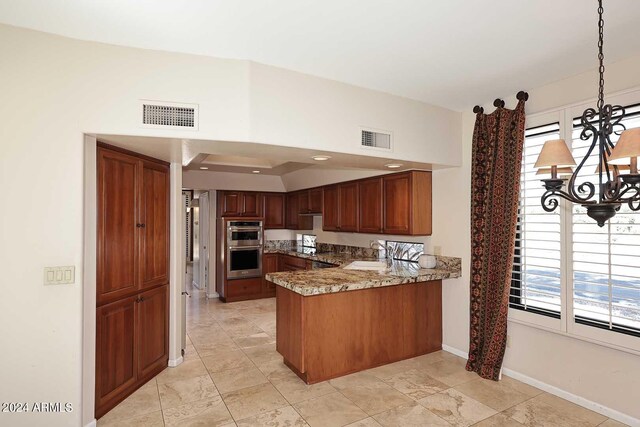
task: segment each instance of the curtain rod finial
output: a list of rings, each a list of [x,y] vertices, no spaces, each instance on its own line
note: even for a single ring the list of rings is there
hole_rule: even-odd
[[[529,95],[527,92],[523,91],[519,91],[516,96],[516,97],[518,100],[527,101],[529,97]]]
[[[474,105],[473,112],[477,114],[480,113],[480,114],[484,112],[483,108],[477,105],[475,107]]]
[[[494,104],[493,102],[494,107],[500,108],[504,108],[505,104],[504,100],[497,98],[498,99],[494,100]]]

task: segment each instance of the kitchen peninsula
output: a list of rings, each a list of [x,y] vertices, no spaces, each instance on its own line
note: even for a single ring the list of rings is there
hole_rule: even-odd
[[[348,269],[350,264],[357,259],[326,254],[308,255],[289,251],[285,254],[338,265],[334,268],[273,273],[267,274],[265,279],[277,285],[276,294],[277,309],[276,328],[277,351],[284,357],[285,364],[307,383],[311,384],[366,369],[440,350],[442,343],[442,315],[441,296],[443,279],[460,277],[461,267],[459,258],[439,257],[436,269],[420,269],[415,262],[394,261],[386,268],[375,270]]]

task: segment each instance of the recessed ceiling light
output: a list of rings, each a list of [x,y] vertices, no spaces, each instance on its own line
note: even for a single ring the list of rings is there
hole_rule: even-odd
[[[261,171],[259,170],[253,170],[252,173],[257,174],[261,173]]]
[[[199,168],[202,170],[207,170],[210,168],[202,166]]]
[[[402,167],[402,164],[396,163],[388,163],[390,164],[385,164],[384,166],[391,169],[396,169]]]
[[[318,161],[325,161],[330,159],[332,157],[325,155],[315,155],[317,156],[312,156],[312,159]]]

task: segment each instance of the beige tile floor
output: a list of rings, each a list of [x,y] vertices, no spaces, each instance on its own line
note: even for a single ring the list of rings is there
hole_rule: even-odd
[[[194,291],[188,303],[187,320],[188,343],[184,362],[178,367],[168,368],[99,420],[98,426],[288,426],[350,426],[354,427],[393,426],[604,426],[611,427],[623,425],[596,413],[507,377],[500,382],[486,381],[464,370],[464,359],[442,351],[395,363],[310,386],[306,385],[282,363],[282,358],[275,350],[275,298],[226,304],[204,298],[203,292]]]

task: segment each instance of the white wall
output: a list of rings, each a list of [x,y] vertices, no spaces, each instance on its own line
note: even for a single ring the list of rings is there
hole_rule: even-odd
[[[510,369],[552,386],[636,418],[640,420],[640,411],[638,385],[640,381],[640,356],[635,355],[509,321],[510,345],[506,352],[504,367]],[[435,171],[433,177],[434,231],[431,244],[442,246],[443,254],[463,257],[463,278],[445,281],[443,288],[443,328],[445,345],[467,352],[469,336],[469,290],[471,145],[475,114],[466,111],[463,115],[462,138],[462,168]],[[593,71],[539,88],[528,90],[530,97],[526,107],[527,114],[531,114],[593,98],[597,93],[597,75]],[[640,56],[609,65],[607,69],[607,92],[615,92],[640,85]],[[508,107],[515,105],[515,95],[505,98]],[[493,107],[485,104],[485,112],[493,111]]]
[[[0,24],[0,94],[0,116],[4,118],[0,131],[0,198],[3,208],[0,212],[1,235],[0,258],[4,270],[0,287],[0,336],[11,350],[0,352],[0,380],[12,387],[0,387],[0,401],[26,401],[71,402],[75,408],[73,413],[50,415],[2,415],[3,422],[13,425],[78,425],[89,418],[81,415],[83,299],[83,133],[157,136],[184,139],[246,141],[254,137],[266,142],[343,151],[344,134],[365,117],[369,126],[381,128],[392,126],[398,134],[398,156],[428,163],[438,160],[457,165],[459,114],[388,95],[282,71],[310,102],[318,89],[337,94],[331,97],[335,105],[322,104],[334,118],[339,116],[343,122],[330,133],[333,139],[324,141],[328,133],[310,140],[299,137],[303,124],[311,129],[325,128],[320,107],[312,111],[321,125],[313,125],[313,119],[297,117],[290,134],[287,130],[288,120],[271,121],[285,116],[300,104],[289,96],[270,104],[274,87],[283,90],[275,68],[262,67],[254,73],[250,62],[127,48],[73,40]],[[198,131],[177,131],[146,129],[139,126],[139,98],[200,104],[200,127]],[[43,267],[76,265],[76,284],[61,286],[43,286]],[[447,155],[430,156],[429,147],[435,149],[438,141],[419,139],[427,127],[432,124],[444,138],[449,133]],[[414,157],[411,144],[426,144]],[[387,115],[395,117],[393,123],[383,120]],[[249,120],[255,120],[254,130]]]

